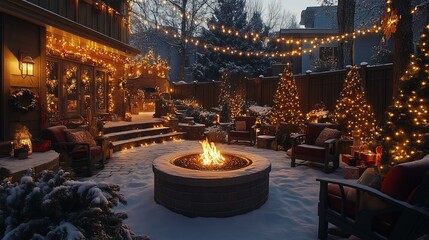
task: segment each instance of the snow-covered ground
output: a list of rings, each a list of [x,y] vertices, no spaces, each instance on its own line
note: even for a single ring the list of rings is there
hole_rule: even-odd
[[[316,178],[321,177],[342,178],[342,169],[330,174],[326,174],[319,169],[301,165],[294,168],[290,168],[290,160],[283,151],[276,151],[247,146],[217,144],[218,149],[228,149],[261,155],[271,161],[272,167],[270,175],[270,188],[269,199],[261,208],[243,215],[226,218],[191,218],[175,213],[154,202],[154,182],[152,168],[152,160],[164,154],[193,149],[201,147],[198,141],[179,141],[162,144],[153,144],[148,146],[135,148],[116,153],[104,169],[98,175],[91,178],[92,180],[110,182],[120,185],[122,193],[128,201],[127,205],[117,207],[116,211],[125,211],[129,217],[125,222],[135,233],[148,235],[152,240],[184,239],[189,240],[196,239],[200,240],[255,239],[259,240],[266,239],[317,239],[317,229],[318,223],[317,208],[319,189],[319,183]]]

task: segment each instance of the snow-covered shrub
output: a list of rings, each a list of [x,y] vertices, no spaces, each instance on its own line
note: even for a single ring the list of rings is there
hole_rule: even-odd
[[[213,142],[221,143],[225,143],[226,142],[227,132],[222,129],[219,125],[215,125],[215,126],[208,127],[206,133],[205,131],[208,141]]]
[[[329,112],[326,108],[323,102],[319,102],[321,103],[316,104],[311,108],[312,110],[306,114],[306,118],[308,122],[328,122],[332,121],[332,113]]]
[[[199,114],[199,122],[206,125],[207,126],[212,126],[217,120],[217,114],[213,112],[202,110]]]
[[[0,238],[5,239],[68,239],[72,240],[79,239],[147,239],[146,237],[135,235],[122,221],[127,218],[127,213],[111,211],[118,203],[126,204],[126,200],[119,192],[119,186],[113,184],[75,181],[69,180],[68,174],[62,170],[56,172],[45,171],[38,180],[34,180],[30,169],[19,183],[11,183],[5,179],[0,186]]]
[[[271,107],[267,106],[262,106],[252,105],[248,107],[249,113],[251,116],[255,116],[260,120],[262,124],[269,124],[269,116],[271,109]]]

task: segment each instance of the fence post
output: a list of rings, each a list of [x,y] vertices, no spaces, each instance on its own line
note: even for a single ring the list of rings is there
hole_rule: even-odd
[[[366,83],[367,79],[367,67],[368,63],[366,62],[362,62],[360,63],[361,69],[360,74],[361,76],[364,89],[366,89],[367,81]]]
[[[306,73],[306,77],[305,79],[307,88],[306,91],[307,98],[306,101],[306,106],[302,106],[301,105],[301,110],[304,110],[305,114],[306,113],[310,111],[310,108],[313,106],[310,106],[311,98],[312,97],[310,93],[310,80],[312,71],[311,70],[307,70]],[[302,108],[304,107],[304,109]]]
[[[193,81],[194,90],[193,93],[193,97],[196,101],[197,100],[197,96],[196,98],[197,94],[196,96],[197,90],[197,81]],[[203,103],[198,103],[201,104]]]
[[[261,86],[262,78],[265,76],[261,75],[256,79],[255,84],[256,82],[256,92],[257,96],[256,97],[258,105],[261,105],[262,107],[262,88]]]

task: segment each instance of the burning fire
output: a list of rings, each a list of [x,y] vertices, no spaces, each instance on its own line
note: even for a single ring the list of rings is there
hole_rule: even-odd
[[[219,150],[217,150],[213,142],[210,143],[207,139],[202,142],[200,141],[201,146],[202,144],[203,149],[203,153],[199,155],[203,165],[222,165],[225,161],[225,159],[221,154]]]

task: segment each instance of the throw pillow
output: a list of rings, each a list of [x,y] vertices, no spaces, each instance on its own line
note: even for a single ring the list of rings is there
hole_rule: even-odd
[[[340,136],[340,131],[336,129],[326,128],[324,128],[320,133],[316,140],[315,141],[314,145],[315,145],[323,147],[324,142],[329,139],[336,138]]]
[[[235,127],[236,131],[244,131],[248,130],[246,128],[246,121],[236,121],[235,123]]]
[[[381,184],[383,180],[383,176],[379,174],[372,168],[367,168],[361,176],[357,181],[358,185],[359,184],[365,185],[378,190],[381,188]],[[378,210],[387,207],[387,203],[374,196],[366,192],[361,192],[360,199],[360,204],[359,209],[362,210],[366,209],[367,210]],[[356,201],[356,189],[350,189],[347,193],[347,199],[352,201]]]
[[[86,142],[86,134],[82,131],[78,131],[74,132],[70,131],[66,131],[65,130],[66,136],[69,142]]]
[[[90,132],[86,130],[82,130],[82,132],[84,132],[86,137],[85,142],[88,142],[89,143],[91,147],[97,146],[97,144]]]

